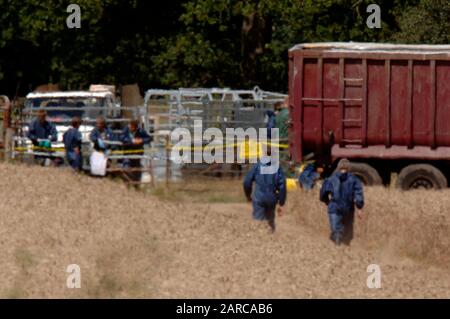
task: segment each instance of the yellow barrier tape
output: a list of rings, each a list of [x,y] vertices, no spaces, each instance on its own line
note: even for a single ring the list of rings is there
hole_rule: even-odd
[[[279,144],[275,143],[263,142],[259,142],[266,145],[268,145],[273,146],[284,149],[288,149],[289,147],[289,145],[287,144]]]
[[[256,143],[251,141],[250,142],[246,142],[218,145],[194,146],[178,146],[168,145],[166,149],[173,150],[171,149],[177,150],[188,151],[186,150],[201,151],[210,150],[222,147],[222,148],[239,147],[246,152],[250,149],[250,145],[257,148],[258,152],[260,152],[262,144],[276,147],[284,149],[290,148],[288,144],[281,144],[266,142],[260,142]],[[109,153],[112,155],[117,155],[132,154],[143,153],[143,150],[114,150]],[[30,149],[35,151],[56,152],[64,152],[66,148],[47,148],[34,146]],[[29,150],[29,148],[25,147],[17,147],[14,151],[21,152],[25,152]]]
[[[108,154],[114,155],[131,154],[135,154],[139,153],[142,154],[144,153],[144,150],[116,150],[112,151]]]
[[[65,149],[63,148],[53,148],[35,147],[28,148],[26,147],[18,147],[13,149],[16,151],[21,152],[29,151],[28,150],[30,149],[34,151],[39,151],[54,152],[65,151]]]
[[[249,146],[246,146],[252,143],[245,142],[241,142],[241,143],[219,145],[193,146],[168,146],[169,149],[184,150],[198,150],[202,151],[211,149],[215,149],[220,147],[224,148],[235,147],[239,146],[245,148]],[[286,144],[281,144],[266,142],[259,142],[257,147],[261,147],[260,143],[261,144],[272,146],[284,149],[288,149],[290,145]]]
[[[110,154],[117,155],[128,154],[132,154],[143,153],[143,150],[117,150],[115,151],[111,151]],[[56,152],[60,151],[63,152],[66,150],[63,148],[54,148],[50,149],[48,148],[34,147],[32,148],[31,149],[33,151],[39,151],[52,152]],[[25,152],[29,150],[30,150],[29,148],[23,147],[18,147],[14,149],[17,152]]]

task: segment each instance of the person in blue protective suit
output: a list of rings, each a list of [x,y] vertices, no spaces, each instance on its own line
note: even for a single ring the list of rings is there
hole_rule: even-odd
[[[72,126],[69,130],[64,133],[63,137],[63,141],[65,146],[67,159],[71,167],[76,171],[80,171],[82,168],[82,155],[81,151],[82,143],[82,136],[78,128],[81,126],[81,119],[78,117],[74,117],[72,120]]]
[[[151,136],[143,129],[139,127],[139,121],[133,119],[124,129],[121,134],[120,139],[124,146],[124,151],[129,151],[127,155],[135,156],[144,154],[144,145],[149,144],[152,140]],[[126,159],[123,163],[124,167],[129,168],[141,168],[141,158],[136,158],[134,159]],[[141,178],[142,172],[138,171],[133,171],[128,174],[131,180],[135,181],[139,181]]]
[[[275,230],[275,212],[277,204],[279,204],[278,213],[281,217],[283,213],[283,209],[286,199],[286,181],[284,173],[280,166],[275,173],[269,174],[265,174],[260,171],[262,167],[271,165],[269,163],[265,164],[259,161],[250,169],[245,178],[243,184],[245,194],[249,202],[251,201],[253,205],[253,217],[255,220],[268,221],[270,227],[273,233]],[[254,182],[255,184],[255,188],[252,195],[252,188]]]
[[[92,131],[90,135],[90,141],[94,144],[94,148],[95,150],[100,152],[104,152],[108,149],[108,145],[104,142],[106,141],[110,141],[114,140],[114,136],[113,131],[106,126],[106,122],[104,117],[103,116],[99,116],[96,120],[96,126]]]
[[[320,193],[320,200],[328,205],[328,212],[331,231],[330,239],[337,245],[344,244],[349,245],[353,237],[353,228],[355,209],[356,204],[358,217],[362,219],[363,215],[362,210],[364,206],[364,202],[363,187],[361,181],[354,175],[349,172],[350,162],[346,159],[342,159],[338,165],[337,172],[327,179],[322,186]]]
[[[30,124],[28,129],[27,136],[32,142],[36,150],[40,153],[45,153],[47,149],[51,150],[51,142],[57,142],[57,132],[56,128],[54,124],[47,121],[47,115],[45,109],[40,109],[37,114],[37,116]],[[50,156],[46,157],[47,156],[35,155],[34,160],[38,163],[44,166],[45,159],[49,158],[52,160],[54,159]]]
[[[37,117],[30,123],[28,132],[27,137],[32,141],[35,146],[38,146],[39,142],[38,140],[48,140],[52,142],[57,141],[57,132],[56,128],[54,124],[47,121],[46,116],[46,112],[43,108],[38,111]]]
[[[313,163],[311,163],[306,165],[303,171],[300,175],[299,178],[299,182],[305,190],[311,190],[314,186],[315,182],[320,176],[321,175],[317,172]]]

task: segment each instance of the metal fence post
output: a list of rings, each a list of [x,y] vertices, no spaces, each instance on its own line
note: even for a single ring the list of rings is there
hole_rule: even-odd
[[[165,139],[166,141],[165,145],[166,151],[166,172],[165,176],[166,180],[166,187],[170,186],[169,185],[170,171],[170,138],[168,134]]]

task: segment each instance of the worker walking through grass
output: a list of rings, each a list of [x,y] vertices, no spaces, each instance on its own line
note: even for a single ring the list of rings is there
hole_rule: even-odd
[[[344,244],[349,245],[353,237],[353,225],[354,221],[355,205],[357,209],[358,217],[362,219],[362,209],[364,206],[364,201],[363,188],[362,184],[358,178],[349,172],[350,166],[350,162],[346,159],[342,159],[338,164],[337,172],[325,180],[320,192],[320,200],[328,205],[328,212],[331,231],[330,239],[337,245]]]
[[[260,161],[257,162],[250,170],[245,177],[243,185],[245,194],[249,202],[251,201],[253,205],[253,217],[255,220],[268,221],[270,227],[273,232],[275,231],[275,212],[277,204],[279,204],[278,212],[280,216],[283,214],[283,209],[286,199],[286,183],[285,174],[280,166],[275,174],[265,174],[261,173],[261,168],[264,166],[270,166],[270,162],[265,164]],[[252,195],[253,182],[256,185]]]
[[[69,130],[64,133],[63,137],[63,141],[65,146],[66,154],[67,159],[71,167],[76,171],[80,171],[82,168],[82,155],[81,151],[82,143],[82,136],[78,129],[81,125],[81,119],[78,117],[74,117],[72,120],[72,126]]]

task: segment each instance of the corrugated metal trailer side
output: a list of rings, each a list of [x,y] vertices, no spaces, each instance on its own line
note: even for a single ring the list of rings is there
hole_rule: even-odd
[[[450,46],[369,44],[355,43],[324,43],[298,45],[289,51],[289,85],[290,111],[292,123],[290,134],[290,148],[295,161],[301,161],[307,154],[313,154],[318,161],[329,162],[344,157],[357,159],[397,159],[450,160]]]

